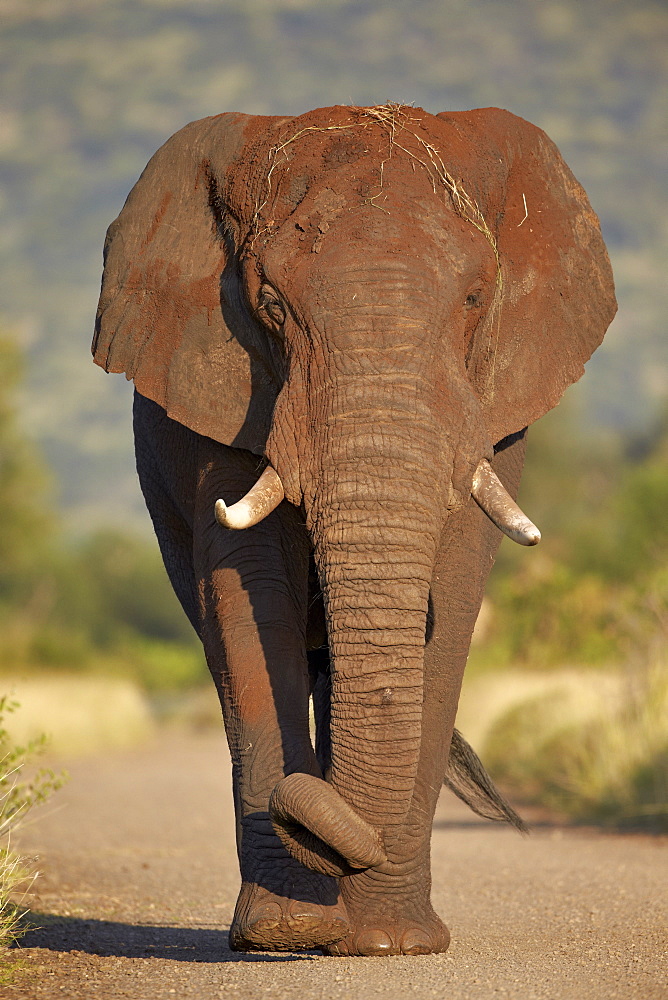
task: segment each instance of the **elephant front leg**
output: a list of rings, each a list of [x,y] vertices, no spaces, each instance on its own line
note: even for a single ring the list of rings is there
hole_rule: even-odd
[[[459,689],[469,645],[457,643],[459,652],[449,643],[444,644],[431,640],[425,652],[424,700],[422,715],[420,756],[413,800],[403,823],[385,833],[384,842],[388,859],[382,866],[342,878],[340,884],[351,928],[346,937],[324,949],[328,955],[417,955],[439,953],[447,950],[450,940],[449,930],[431,906],[430,844],[434,812],[445,773]],[[471,629],[476,618],[473,612]]]
[[[340,884],[351,928],[346,937],[324,949],[327,954],[343,956],[419,955],[446,952],[450,941],[449,930],[431,906],[430,844],[434,812],[445,773],[458,692],[468,647],[457,656],[433,646],[426,651],[420,754],[414,794],[409,810],[402,823],[384,832],[384,844],[388,859],[381,866],[342,878]]]
[[[434,787],[438,788],[445,768],[444,750],[427,737],[418,772],[419,786],[409,822],[384,839],[389,859],[381,867],[340,878],[340,885],[351,927],[346,937],[324,949],[330,955],[352,955],[425,954],[445,951],[449,943],[449,932],[430,905],[429,837],[435,800]],[[313,695],[318,737],[316,744],[319,762],[324,771],[331,766],[331,748],[329,735],[331,686],[327,673],[328,654],[326,649],[319,649],[308,655],[316,684]],[[423,729],[434,722],[426,708],[423,712]],[[437,721],[440,729],[442,718]]]
[[[482,600],[485,584],[502,535],[472,500],[465,507],[451,515],[438,550],[431,587],[430,612],[426,636],[420,756],[413,800],[404,824],[385,839],[388,862],[380,868],[341,879],[341,889],[352,930],[344,939],[324,949],[330,955],[422,954],[447,950],[450,933],[431,906],[430,845],[433,817],[447,765],[459,696],[473,630]],[[492,466],[514,498],[517,494],[524,458],[525,441],[521,438],[497,453]]]
[[[196,546],[205,653],[221,700],[232,761],[238,849],[242,883],[230,932],[231,947],[236,950],[291,950],[326,945],[344,936],[349,928],[336,880],[307,869],[286,852],[272,829],[268,813],[269,797],[278,780],[295,771],[320,775],[308,731],[309,682],[305,648],[305,626],[307,541],[295,512],[286,505],[261,524],[244,532],[225,531],[207,517],[213,507],[210,494],[203,506]],[[214,493],[230,496],[230,484],[217,484]],[[304,586],[303,605],[301,597],[302,562]]]

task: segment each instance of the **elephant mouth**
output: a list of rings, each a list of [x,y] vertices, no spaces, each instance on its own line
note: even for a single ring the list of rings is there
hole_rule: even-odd
[[[510,496],[486,459],[482,459],[475,470],[471,490],[472,497],[483,511],[506,536],[520,545],[533,546],[541,540],[541,533]],[[256,483],[242,499],[229,506],[220,498],[215,505],[215,515],[219,524],[230,529],[240,530],[254,526],[271,513],[284,500],[285,492],[278,473],[268,465]]]

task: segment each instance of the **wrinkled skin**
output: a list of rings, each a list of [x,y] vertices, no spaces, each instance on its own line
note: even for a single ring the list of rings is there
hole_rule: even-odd
[[[416,108],[377,109],[330,108],[289,120],[228,114],[189,125],[157,152],[110,230],[94,350],[97,363],[135,380],[135,436],[140,480],[172,584],[201,639],[221,700],[232,757],[242,886],[230,932],[237,949],[321,947],[332,954],[417,954],[444,951],[450,935],[430,904],[429,845],[433,813],[446,768],[463,670],[486,578],[502,535],[471,498],[472,475],[486,457],[512,497],[519,486],[527,425],[556,403],[600,341],[615,311],[612,280],[597,221],[580,188],[543,132],[498,109],[434,116]],[[287,499],[247,531],[226,530],[214,521],[214,501],[236,502],[254,483],[267,460],[279,474]],[[299,817],[280,841],[269,817],[269,797],[285,775],[313,775]],[[309,736],[309,694],[317,715],[315,748]],[[452,180],[470,201],[468,209],[452,192]]]

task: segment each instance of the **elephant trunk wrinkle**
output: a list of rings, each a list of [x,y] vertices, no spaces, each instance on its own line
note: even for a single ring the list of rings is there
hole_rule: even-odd
[[[417,769],[421,730],[424,642],[429,590],[437,532],[385,528],[376,524],[371,530],[375,537],[370,542],[367,527],[359,528],[348,519],[339,531],[341,517],[333,500],[325,511],[312,509],[316,558],[320,570],[327,616],[332,666],[332,782],[367,821],[381,828],[401,823],[410,806]],[[424,523],[436,520],[432,505],[424,500],[420,520]],[[329,544],[332,534],[337,542]]]
[[[440,395],[435,379],[423,372],[402,372],[394,384],[376,376],[341,377],[334,364],[345,355],[335,353],[328,374],[332,392],[311,396],[312,451],[303,493],[307,526],[313,541],[327,619],[331,664],[331,781],[359,815],[379,830],[394,829],[405,821],[411,807],[418,768],[422,725],[424,652],[429,593],[438,542],[451,497],[450,480],[454,472],[457,447],[465,437],[464,426],[473,419],[474,399],[448,429],[436,419]],[[467,454],[464,464],[473,471],[480,458],[479,452],[473,461]]]

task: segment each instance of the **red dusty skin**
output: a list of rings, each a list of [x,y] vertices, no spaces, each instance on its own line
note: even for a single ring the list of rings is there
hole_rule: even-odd
[[[287,500],[306,515],[326,606],[332,664],[332,786],[354,812],[351,819],[334,795],[316,807],[298,796],[293,818],[339,846],[336,853],[376,867],[340,879],[352,935],[336,947],[343,954],[381,954],[444,950],[448,936],[430,908],[426,818],[410,812],[420,782],[419,751],[440,713],[429,716],[423,676],[425,625],[436,546],[447,512],[468,503],[476,467],[492,455],[491,445],[521,431],[557,403],[601,339],[616,309],[609,265],[596,219],[583,192],[543,132],[498,108],[433,116],[420,108],[325,108],[291,119],[230,114],[189,124],[156,152],[109,232],[94,348],[96,363],[134,379],[137,390],[200,439],[230,447],[229,463],[267,458],[280,477]],[[149,507],[170,553],[181,552],[171,512],[158,487],[175,446],[160,461],[160,476],[144,471]],[[248,675],[226,663],[217,611],[206,611],[211,670],[244,690]],[[268,737],[294,747],[309,734],[271,731],[276,689],[256,701]],[[368,828],[381,834],[387,862],[338,839],[341,826],[368,845]],[[263,612],[274,651],[281,641],[270,602],[247,613]],[[188,492],[182,510],[190,511],[194,495],[181,462],[173,485]],[[228,731],[242,723],[240,703],[225,706]],[[244,783],[256,786],[263,768],[243,762]],[[197,551],[208,551],[208,528],[195,521]],[[174,554],[168,567],[173,579],[189,578]],[[296,647],[304,621],[289,617]],[[420,846],[411,849],[411,831],[423,824]],[[481,515],[472,531],[478,536],[491,528]],[[499,503],[488,504],[482,487],[483,507],[496,519]],[[296,591],[304,586],[289,574],[282,582]],[[442,601],[434,613],[446,618],[452,609]],[[308,752],[295,762],[307,769]]]

